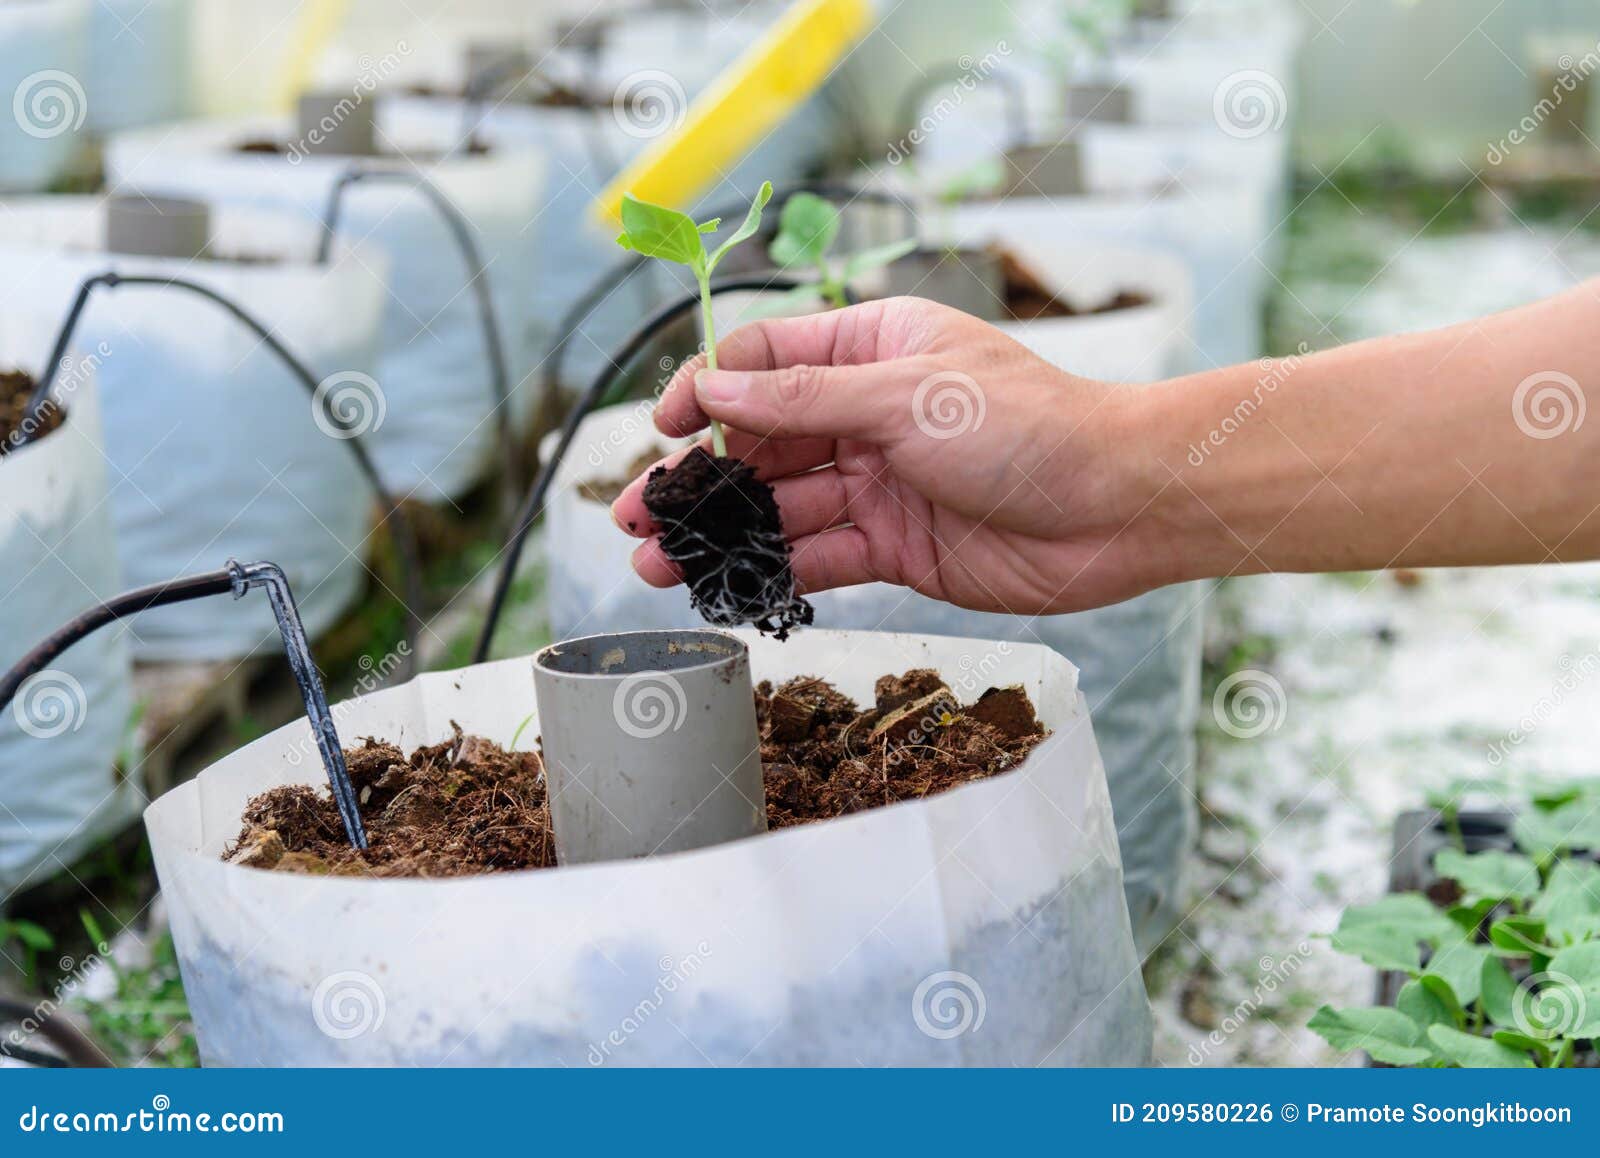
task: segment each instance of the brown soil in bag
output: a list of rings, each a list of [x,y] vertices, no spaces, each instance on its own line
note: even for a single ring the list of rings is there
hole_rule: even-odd
[[[697,446],[670,470],[662,466],[651,473],[642,495],[647,509],[662,531],[662,549],[682,571],[695,609],[710,623],[721,627],[750,624],[782,641],[792,628],[812,623],[815,609],[797,594],[787,542],[772,487],[756,478],[752,467],[734,458],[715,458]]]
[[[1148,305],[1150,300],[1149,296],[1134,291],[1120,290],[1111,297],[1090,308],[1080,309],[1053,295],[1040,278],[1022,262],[1009,253],[1002,253],[1007,311],[1012,320],[1022,321],[1095,315]]]
[[[445,877],[555,866],[555,856],[539,756],[532,752],[513,753],[457,729],[449,742],[419,748],[407,758],[396,746],[371,739],[345,753],[371,847],[361,852],[350,848],[327,790],[298,785],[275,788],[252,799],[244,810],[241,834],[222,856],[232,863],[283,872],[384,877]],[[801,676],[776,688],[764,681],[755,691],[770,829],[789,827],[932,795],[1015,768],[1046,735],[1021,687],[993,688],[965,707],[932,669],[920,669],[878,680],[873,705],[864,710],[823,680]]]
[[[21,371],[0,371],[0,458],[19,446],[43,437],[61,426],[65,418],[64,408],[54,401],[45,407],[35,429],[25,431],[24,424],[28,403],[36,383],[32,375]]]

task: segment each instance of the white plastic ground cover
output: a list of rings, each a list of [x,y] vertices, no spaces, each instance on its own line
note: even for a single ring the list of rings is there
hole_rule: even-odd
[[[373,493],[346,440],[326,432],[307,390],[255,336],[216,305],[187,291],[133,286],[95,291],[75,338],[98,365],[112,481],[110,502],[126,579],[133,587],[219,567],[229,559],[274,561],[286,569],[311,636],[325,632],[365,589],[364,561],[375,510]],[[371,390],[385,298],[382,254],[343,247],[326,266],[312,263],[319,231],[298,216],[237,208],[213,212],[213,260],[182,261],[104,254],[104,204],[96,197],[14,199],[0,213],[0,277],[8,287],[7,309],[26,301],[47,321],[30,339],[42,355],[84,278],[105,271],[192,279],[235,300],[274,332],[329,387],[329,401],[360,430],[382,414]],[[216,660],[243,656],[277,639],[276,625],[264,598],[198,600],[141,615],[133,638],[136,655],[144,660]]]
[[[368,880],[277,874],[220,863],[248,798],[269,787],[321,779],[304,720],[248,745],[155,802],[144,815],[205,1065],[424,1064],[678,1065],[735,1064],[1140,1065],[1148,1060],[1152,1025],[1122,899],[1115,831],[1088,714],[1071,665],[1045,647],[808,630],[784,645],[750,637],[756,679],[817,675],[868,701],[877,675],[932,665],[966,696],[992,685],[1023,684],[1052,734],[1017,769],[943,795],[687,853],[574,868],[440,880]],[[449,736],[452,724],[506,744],[534,706],[532,660],[526,657],[422,677],[335,709],[343,738],[377,735],[407,748]]]
[[[11,894],[26,884],[59,872],[95,842],[130,822],[144,801],[135,781],[121,779],[116,761],[134,726],[129,653],[122,632],[104,629],[70,649],[24,687],[0,716],[0,912]],[[62,378],[65,425],[0,459],[0,670],[7,669],[52,631],[121,588],[106,489],[106,465],[101,446],[102,427],[93,368],[74,357],[73,369]],[[0,367],[38,371],[37,335],[11,309],[0,327]]]
[[[192,21],[194,0],[92,0],[90,7],[88,57],[89,127],[99,134],[179,119],[189,111],[192,85]]]
[[[403,183],[363,184],[348,191],[341,219],[341,236],[378,246],[389,256],[389,271],[378,378],[387,404],[386,420],[371,441],[381,471],[389,486],[426,502],[458,497],[489,471],[498,449],[491,377],[477,304],[463,259],[447,227],[421,195]],[[460,134],[434,135],[434,125],[407,120],[402,107],[392,114],[379,102],[379,139],[386,148],[431,158],[419,169],[467,217],[488,268],[487,276],[508,352],[513,418],[519,425],[533,410],[534,390],[526,378],[541,353],[535,293],[540,273],[535,253],[545,165],[535,152],[505,148],[482,154],[441,155],[456,143]],[[202,122],[119,134],[106,147],[108,178],[113,187],[199,198],[216,203],[290,209],[320,222],[333,182],[353,164],[349,158],[273,156],[238,152],[239,143],[264,140],[293,144],[293,126],[283,119]],[[359,164],[410,167],[399,160],[360,160]]]
[[[0,95],[11,98],[5,115],[0,115],[0,192],[42,191],[65,173],[86,134],[90,100],[85,88],[89,0],[20,0],[0,5]]]

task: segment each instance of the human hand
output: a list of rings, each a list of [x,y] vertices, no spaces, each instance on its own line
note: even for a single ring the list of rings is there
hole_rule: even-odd
[[[704,429],[712,417],[726,425],[729,454],[747,462],[775,489],[800,591],[807,593],[872,581],[900,584],[966,608],[1022,614],[1058,613],[1114,602],[1170,580],[1166,564],[1125,532],[1143,506],[1142,482],[1116,465],[1129,458],[1124,423],[1132,390],[1077,378],[1045,362],[990,325],[923,299],[897,298],[800,318],[766,320],[737,330],[718,343],[718,371],[706,371],[703,355],[681,366],[658,403],[655,423],[664,434],[683,437]],[[647,540],[634,554],[635,569],[656,587],[680,582],[642,500],[643,476],[632,483],[612,507],[618,525]]]

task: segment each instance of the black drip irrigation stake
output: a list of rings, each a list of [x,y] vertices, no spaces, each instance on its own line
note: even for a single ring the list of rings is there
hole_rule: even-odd
[[[548,461],[543,463],[517,514],[500,564],[491,601],[473,653],[472,663],[485,663],[530,530],[543,511],[547,492],[584,418],[606,398],[610,385],[662,329],[700,307],[701,297],[697,291],[659,308],[626,339],[615,357],[598,371],[585,391],[567,415],[557,444]],[[711,284],[711,295],[743,291],[789,291],[804,283],[788,276],[753,276],[727,279]]]
[[[596,310],[642,266],[650,262],[648,258],[635,255],[623,259],[606,271],[577,299],[558,323],[555,339],[541,360],[541,376],[538,412],[542,423],[556,412],[566,353],[578,331]],[[795,193],[808,192],[831,200],[897,207],[904,211],[910,237],[919,233],[915,206],[903,198],[884,191],[863,189],[837,182],[801,182],[778,190],[769,202],[780,205]],[[748,209],[748,204],[728,205],[724,212],[708,214],[704,217],[738,218]]]
[[[367,849],[367,841],[333,718],[287,578],[275,562],[241,564],[232,561],[224,568],[130,591],[88,609],[38,644],[0,678],[0,711],[7,707],[26,680],[44,670],[67,649],[105,625],[154,608],[227,593],[237,599],[253,588],[264,588],[273,611],[291,671],[300,691],[348,840],[355,849]]]
[[[469,286],[478,304],[486,355],[489,366],[497,432],[502,447],[504,496],[508,505],[518,486],[520,458],[510,409],[511,391],[508,360],[492,299],[486,264],[472,234],[472,226],[458,208],[421,172],[358,165],[342,173],[333,183],[323,215],[323,232],[315,259],[323,265],[330,260],[346,189],[362,182],[397,183],[407,184],[421,194],[447,226],[467,267]]]
[[[904,92],[897,124],[903,131],[917,125],[922,105],[930,94],[941,86],[964,80],[973,72],[971,66],[963,67],[958,60],[952,60],[932,67]],[[1029,141],[1026,98],[1021,78],[1014,73],[1003,70],[997,70],[988,74],[984,79],[997,82],[1007,97],[1006,112],[1010,141],[1007,151],[1025,146]]]
[[[27,403],[22,429],[38,428],[37,416],[45,409],[56,378],[67,359],[68,348],[93,291],[98,287],[113,289],[127,284],[186,290],[218,305],[253,333],[283,364],[316,401],[319,384],[312,371],[261,322],[228,297],[200,283],[183,278],[142,275],[123,275],[109,271],[84,279],[57,335],[44,371]],[[399,559],[409,654],[404,657],[403,676],[411,674],[421,625],[419,608],[422,604],[420,555],[413,528],[399,501],[390,493],[360,436],[338,415],[329,399],[321,400],[326,419],[349,437],[344,438],[383,510],[383,521],[390,525]]]

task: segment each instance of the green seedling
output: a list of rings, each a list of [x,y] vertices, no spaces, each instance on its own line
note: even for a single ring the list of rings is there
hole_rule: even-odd
[[[1575,1064],[1580,1047],[1592,1051],[1600,1031],[1600,865],[1570,852],[1592,846],[1582,820],[1600,806],[1600,793],[1590,790],[1530,802],[1517,828],[1520,852],[1486,851],[1472,854],[1451,846],[1435,855],[1434,870],[1460,887],[1461,897],[1446,909],[1419,893],[1398,894],[1346,910],[1330,940],[1332,947],[1380,969],[1407,975],[1392,1007],[1341,1010],[1323,1005],[1307,1025],[1337,1049],[1364,1050],[1378,1061],[1401,1067],[1563,1067]],[[1521,838],[1526,826],[1540,838],[1532,845]]]
[[[913,251],[918,243],[913,239],[907,239],[836,258],[830,253],[842,227],[842,213],[833,203],[812,193],[800,192],[787,199],[780,215],[778,234],[769,246],[768,254],[775,263],[788,270],[813,270],[817,279],[814,283],[800,286],[786,295],[786,303],[802,305],[825,301],[834,308],[843,308],[849,304],[849,288],[856,279],[871,270],[890,264]]]
[[[716,370],[716,343],[710,282],[716,267],[733,248],[755,234],[760,228],[762,211],[772,195],[772,183],[764,181],[739,227],[713,250],[706,249],[705,236],[716,232],[722,223],[720,218],[697,223],[686,214],[636,199],[631,194],[624,197],[621,209],[623,230],[616,240],[621,247],[645,256],[688,266],[695,275],[700,291],[708,370]],[[721,424],[713,419],[710,424],[716,457],[726,457],[726,440]]]

